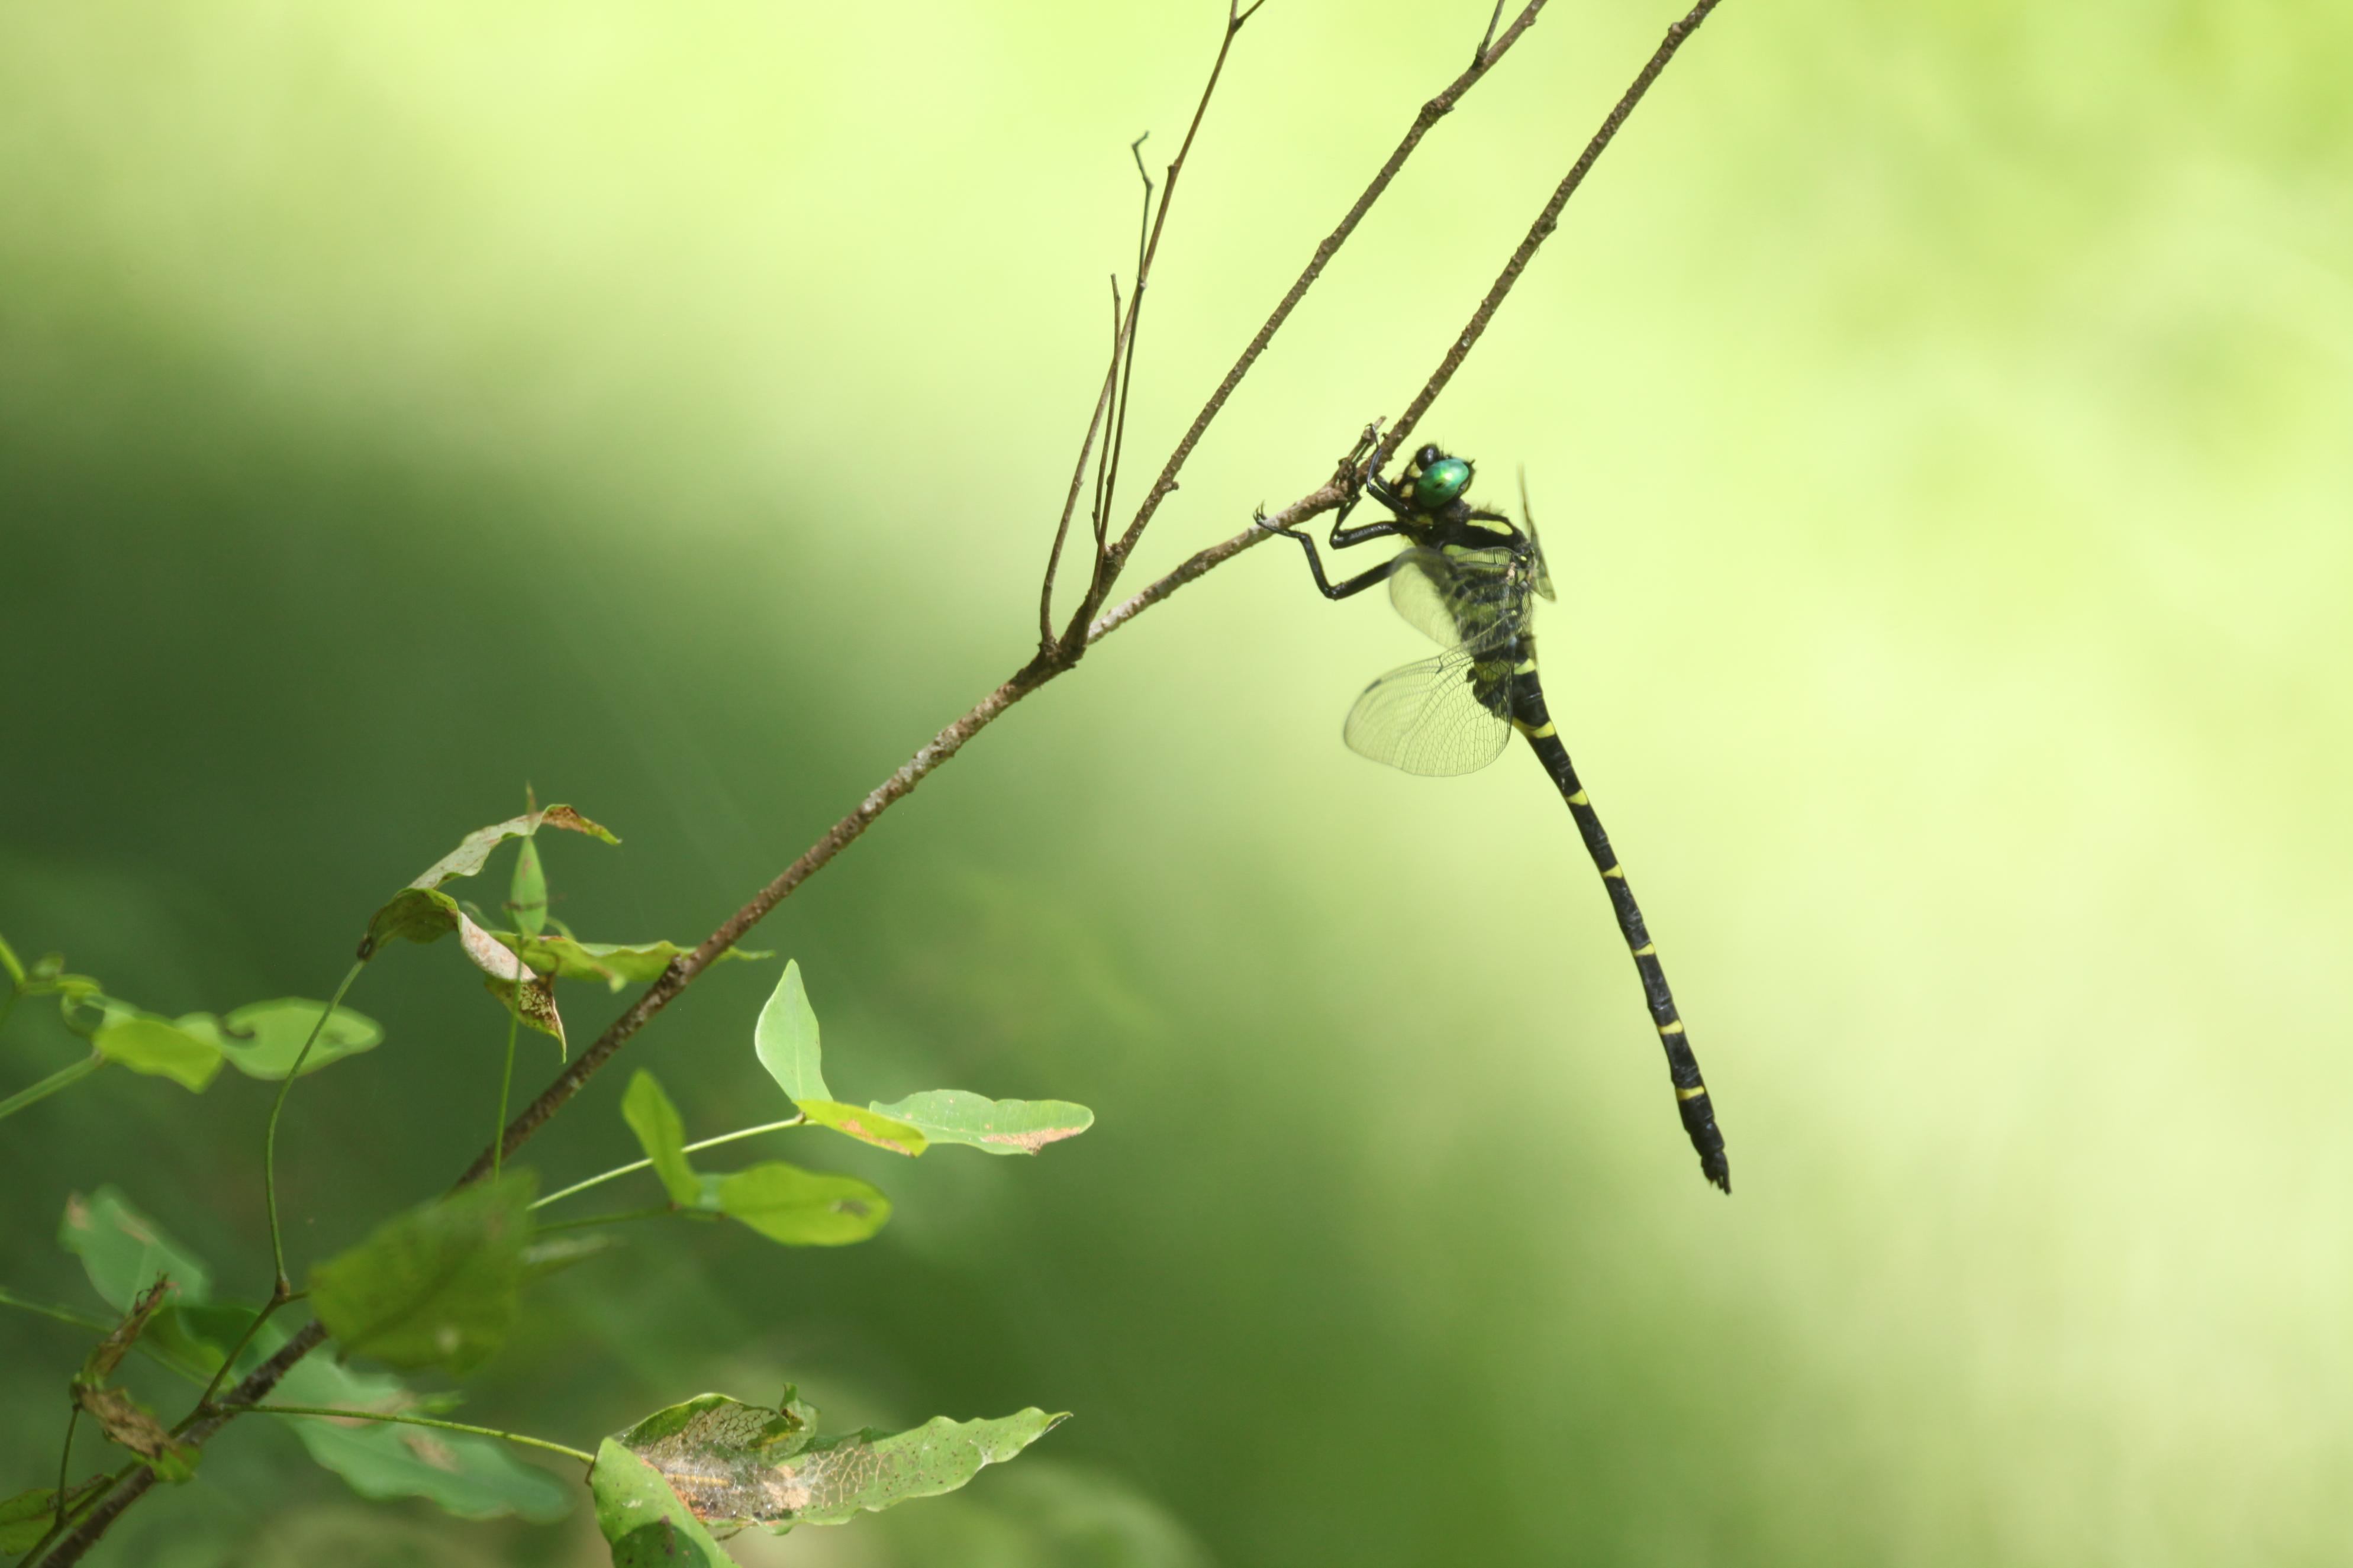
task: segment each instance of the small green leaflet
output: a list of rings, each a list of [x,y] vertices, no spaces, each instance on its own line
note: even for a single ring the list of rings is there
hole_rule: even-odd
[[[1084,1106],[1056,1100],[996,1100],[963,1090],[931,1090],[888,1104],[876,1104],[875,1110],[918,1128],[931,1142],[961,1143],[997,1154],[1035,1154],[1046,1144],[1080,1134],[1092,1125],[1093,1113]]]
[[[142,1074],[164,1077],[196,1093],[206,1089],[220,1069],[224,1054],[211,1033],[213,1022],[209,1015],[193,1015],[176,1021],[110,1002],[103,1020],[91,1038],[99,1056]]]
[[[862,1241],[878,1232],[891,1216],[891,1203],[877,1188],[850,1176],[809,1172],[779,1161],[754,1165],[730,1175],[702,1177],[710,1201],[722,1212],[781,1244],[796,1246],[839,1246]]]
[[[436,1366],[462,1373],[487,1360],[501,1344],[516,1313],[525,1248],[531,1237],[530,1203],[536,1191],[536,1178],[527,1171],[468,1186],[393,1218],[361,1245],[317,1267],[311,1276],[311,1306],[346,1354],[364,1354],[403,1368]]]
[[[755,1025],[754,1051],[764,1067],[808,1120],[901,1154],[918,1155],[933,1142],[958,1143],[999,1154],[1035,1153],[1048,1143],[1076,1135],[1092,1125],[1092,1112],[1083,1106],[1055,1100],[997,1100],[963,1090],[928,1090],[892,1103],[874,1102],[863,1109],[837,1100],[824,1080],[819,1027],[796,963],[790,961]]]
[[[68,1197],[58,1234],[59,1247],[79,1258],[98,1295],[118,1312],[129,1312],[138,1296],[162,1276],[170,1278],[176,1300],[185,1307],[207,1301],[211,1281],[208,1268],[128,1202],[120,1190],[109,1184],[87,1197],[76,1193]]]
[[[673,1203],[683,1208],[695,1207],[699,1202],[702,1187],[684,1151],[683,1123],[674,1105],[651,1074],[640,1068],[634,1073],[622,1104],[622,1113]]]
[[[683,1503],[663,1475],[614,1439],[607,1437],[600,1446],[589,1479],[599,1530],[610,1545],[613,1568],[735,1568],[733,1561]]]
[[[649,1416],[607,1444],[634,1454],[660,1476],[696,1520],[723,1528],[755,1525],[779,1534],[797,1524],[837,1524],[903,1501],[958,1489],[986,1466],[1012,1458],[1067,1417],[1031,1408],[1004,1418],[960,1422],[939,1416],[911,1431],[891,1434],[875,1429],[828,1437],[810,1436],[816,1413],[787,1391],[783,1409],[749,1405],[723,1395],[707,1394]]]

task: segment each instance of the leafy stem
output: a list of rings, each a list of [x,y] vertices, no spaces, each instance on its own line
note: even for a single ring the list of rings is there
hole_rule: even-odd
[[[585,1465],[594,1465],[594,1454],[542,1438],[489,1427],[422,1416],[359,1409],[272,1404],[244,1405],[227,1407],[229,1414],[260,1414],[379,1422],[419,1426],[487,1437],[558,1454],[576,1460]]]
[[[558,1231],[593,1226],[660,1216],[685,1212],[673,1205],[666,1204],[655,1206],[556,1222],[536,1227],[536,1234],[543,1235]]]
[[[93,1052],[0,1102],[0,1119],[4,1119],[66,1088],[103,1066],[105,1058]],[[0,1004],[0,1017],[5,1017],[5,1004]],[[11,993],[6,1003],[13,1003],[15,994]]]
[[[275,1274],[273,1297],[280,1301],[291,1296],[290,1283],[286,1273],[280,1212],[275,1184],[275,1144],[280,1118],[288,1097],[319,1037],[367,963],[366,957],[356,960],[344,974],[282,1080],[271,1110],[265,1136],[265,1194]]]
[[[560,1200],[626,1175],[651,1168],[652,1163],[649,1158],[604,1172],[539,1199],[531,1205],[534,1211]],[[807,1117],[797,1114],[785,1120],[735,1131],[683,1146],[683,1151],[690,1153],[771,1131],[806,1125]]]

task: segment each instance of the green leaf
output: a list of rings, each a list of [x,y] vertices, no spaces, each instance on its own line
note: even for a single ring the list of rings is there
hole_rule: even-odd
[[[812,1123],[826,1126],[873,1145],[911,1157],[920,1155],[928,1145],[928,1138],[921,1128],[873,1108],[862,1108],[825,1100],[805,1100],[797,1101],[797,1108]]]
[[[522,938],[512,932],[490,933],[503,946],[520,950],[526,963],[538,972],[560,978],[601,980],[615,991],[624,984],[649,983],[660,976],[673,960],[693,950],[665,940],[636,943],[586,942],[565,933]],[[730,960],[765,960],[774,953],[730,947],[713,963]]]
[[[219,1071],[223,1054],[212,1033],[214,1021],[209,1015],[195,1015],[177,1022],[118,1005],[111,1005],[92,1037],[94,1048],[104,1058],[139,1073],[167,1078],[194,1092],[201,1092]]]
[[[543,826],[587,834],[613,846],[621,842],[617,837],[565,805],[556,805],[476,830],[451,851],[409,884],[412,889],[433,889],[454,879],[472,876],[481,869],[492,851],[507,838],[528,836]]]
[[[99,1296],[118,1311],[128,1312],[138,1296],[160,1276],[168,1277],[182,1306],[199,1304],[209,1300],[210,1271],[111,1185],[100,1186],[89,1198],[76,1193],[68,1197],[58,1233],[59,1246],[79,1258]]]
[[[760,1016],[755,1029],[755,1051],[762,1065],[797,1104],[807,1100],[835,1101],[822,1077],[818,1023],[807,999],[797,962],[790,961]]]
[[[57,1494],[55,1489],[43,1489],[0,1501],[0,1554],[16,1555],[27,1552],[47,1534],[57,1514]],[[104,1477],[92,1477],[69,1488],[68,1501],[69,1510],[103,1482]]]
[[[733,1568],[733,1563],[681,1500],[662,1474],[611,1437],[601,1443],[589,1479],[598,1526],[610,1546],[613,1568]]]
[[[807,1437],[815,1412],[790,1400],[783,1410],[758,1407],[711,1394],[658,1413],[607,1444],[633,1452],[662,1478],[697,1520],[723,1528],[756,1525],[779,1534],[797,1524],[838,1524],[903,1501],[957,1489],[987,1465],[1009,1459],[1067,1417],[1032,1408],[1004,1418],[959,1423],[941,1416],[910,1431],[890,1435],[875,1429],[830,1437]]]
[[[529,1207],[537,1182],[528,1171],[512,1173],[496,1183],[480,1182],[395,1217],[361,1245],[315,1268],[310,1279],[313,1309],[346,1354],[364,1354],[403,1368],[437,1366],[461,1373],[483,1363],[500,1347],[514,1318],[531,1226]]]
[[[398,939],[427,944],[457,929],[463,913],[454,898],[436,890],[411,887],[402,890],[374,913],[360,951],[364,958],[387,942]]]
[[[1048,1143],[1078,1135],[1092,1125],[1093,1113],[1084,1106],[1056,1100],[996,1100],[962,1090],[933,1090],[916,1094],[890,1104],[877,1103],[872,1109],[919,1128],[932,1142],[964,1144],[998,1154],[1034,1154]]]
[[[550,1523],[570,1512],[571,1490],[549,1474],[516,1459],[494,1439],[406,1426],[330,1417],[284,1417],[314,1460],[341,1476],[359,1496],[375,1500],[406,1497],[421,1497],[458,1518],[477,1521],[516,1514],[534,1523]],[[402,1411],[398,1405],[355,1405],[337,1400],[338,1407]]]
[[[326,1003],[297,997],[249,1004],[228,1014],[218,1026],[217,1043],[229,1062],[248,1077],[273,1081],[285,1078],[326,1009]],[[337,1007],[319,1033],[303,1063],[301,1076],[306,1077],[343,1058],[375,1047],[385,1037],[380,1024],[349,1008]]]
[[[548,888],[533,837],[526,835],[520,843],[511,885],[509,904],[519,929],[536,935],[545,928],[548,910]]]
[[[778,1161],[758,1164],[717,1180],[713,1192],[720,1211],[779,1243],[795,1246],[839,1246],[862,1241],[879,1231],[890,1217],[891,1203],[880,1191],[863,1181],[839,1174],[812,1173]]]
[[[176,1483],[193,1479],[202,1450],[172,1436],[153,1414],[124,1390],[75,1382],[71,1391],[74,1401],[88,1415],[94,1418],[111,1441],[128,1448],[163,1481]]]
[[[673,1202],[682,1207],[694,1207],[698,1203],[702,1186],[685,1152],[682,1121],[676,1108],[650,1073],[639,1068],[633,1076],[621,1105],[623,1115]]]
[[[26,969],[13,949],[4,938],[0,938],[0,969],[5,969],[8,976],[12,989],[20,988],[26,980]]]

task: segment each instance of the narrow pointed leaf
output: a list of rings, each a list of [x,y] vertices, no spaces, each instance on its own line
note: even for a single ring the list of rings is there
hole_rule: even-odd
[[[826,1126],[869,1143],[907,1156],[920,1155],[928,1145],[928,1138],[921,1128],[873,1108],[863,1108],[819,1099],[797,1100],[797,1108],[811,1122]]]
[[[622,1113],[674,1204],[685,1208],[697,1205],[702,1184],[685,1152],[682,1121],[675,1107],[651,1074],[640,1068],[633,1076],[623,1100]]]
[[[92,1037],[93,1047],[105,1058],[142,1074],[165,1077],[194,1092],[201,1092],[219,1071],[223,1058],[222,1049],[210,1036],[210,1017],[203,1015],[191,1015],[192,1027],[184,1028],[175,1021],[111,1004]]]
[[[299,998],[285,998],[246,1005],[220,1020],[217,1037],[220,1047],[231,1064],[251,1078],[273,1081],[285,1078],[326,1008],[326,1003]],[[385,1037],[380,1024],[351,1009],[338,1006],[319,1031],[301,1067],[304,1078],[344,1058],[374,1048]]]
[[[124,1390],[75,1383],[71,1395],[83,1411],[96,1420],[110,1440],[130,1450],[163,1481],[178,1483],[193,1478],[201,1452],[196,1447],[174,1439],[154,1415]]]
[[[362,1354],[401,1367],[437,1366],[461,1373],[483,1363],[500,1347],[514,1318],[531,1227],[529,1205],[537,1185],[530,1172],[516,1172],[495,1183],[477,1183],[394,1218],[359,1246],[313,1269],[311,1286],[313,1308],[345,1354]]]
[[[1078,1135],[1092,1125],[1093,1112],[1082,1105],[1056,1100],[996,1100],[962,1090],[934,1090],[916,1094],[889,1104],[876,1104],[872,1109],[919,1128],[932,1142],[965,1144],[999,1154],[1035,1154],[1047,1144]]]
[[[875,1429],[810,1440],[801,1436],[791,1413],[750,1405],[719,1395],[705,1395],[648,1418],[617,1439],[664,1478],[696,1519],[719,1527],[755,1525],[780,1533],[797,1524],[838,1524],[902,1501],[957,1489],[987,1465],[1010,1459],[1066,1417],[1032,1408],[1004,1418],[959,1423],[942,1416],[909,1431],[891,1435]]]
[[[181,1306],[198,1304],[209,1300],[210,1270],[137,1209],[114,1186],[105,1184],[88,1196],[71,1194],[67,1201],[58,1237],[60,1247],[79,1258],[99,1296],[118,1311],[129,1311],[137,1297],[161,1276],[168,1277]]]
[[[891,1203],[877,1188],[850,1176],[808,1172],[782,1162],[760,1163],[718,1180],[714,1190],[719,1210],[776,1242],[793,1246],[839,1246],[862,1241],[879,1231],[890,1217]]]
[[[545,928],[548,910],[548,887],[533,837],[526,835],[519,845],[515,868],[511,883],[509,904],[519,929],[535,935]]]
[[[797,961],[790,961],[760,1016],[755,1029],[755,1051],[764,1067],[796,1104],[806,1100],[834,1101],[835,1098],[822,1078],[818,1022],[808,1002]]]
[[[689,1510],[660,1472],[611,1437],[601,1443],[589,1479],[598,1526],[610,1547],[613,1568],[734,1568],[733,1562]]]

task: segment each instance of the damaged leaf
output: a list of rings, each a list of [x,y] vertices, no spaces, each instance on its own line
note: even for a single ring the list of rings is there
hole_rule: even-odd
[[[659,1412],[608,1443],[634,1454],[662,1477],[695,1519],[718,1528],[757,1526],[780,1534],[797,1524],[838,1524],[900,1502],[957,1489],[987,1465],[1009,1460],[1066,1417],[1033,1408],[1000,1419],[957,1422],[943,1416],[896,1435],[872,1429],[822,1438],[807,1436],[816,1413],[793,1400],[789,1388],[782,1410],[752,1405],[712,1394]]]
[[[345,1355],[362,1354],[404,1368],[436,1366],[460,1373],[482,1363],[501,1346],[513,1321],[532,1226],[529,1211],[537,1179],[527,1171],[470,1185],[393,1218],[357,1247],[317,1267],[311,1273],[311,1305]]]
[[[556,805],[476,830],[451,851],[409,884],[413,889],[431,889],[457,878],[470,877],[480,872],[497,846],[511,837],[525,837],[542,826],[556,827],[593,836],[612,846],[621,841],[614,835],[565,805]]]
[[[375,912],[359,949],[359,956],[365,960],[385,942],[397,938],[429,943],[455,928],[460,910],[453,900],[437,890],[445,881],[479,873],[495,847],[509,837],[527,836],[542,825],[587,834],[611,845],[620,842],[614,835],[566,805],[558,805],[477,830]]]
[[[92,1350],[74,1381],[95,1388],[107,1383],[157,1310],[164,1306],[171,1289],[168,1279],[161,1276],[137,1298],[123,1318]]]
[[[920,1155],[930,1142],[922,1128],[874,1108],[863,1108],[825,1100],[798,1100],[797,1109],[812,1123],[822,1125],[876,1146],[910,1157]]]
[[[601,1443],[589,1481],[600,1531],[610,1546],[613,1568],[735,1568],[733,1561],[684,1504],[662,1474],[611,1437]]]
[[[71,1391],[76,1404],[97,1421],[109,1439],[128,1449],[165,1482],[185,1482],[193,1477],[200,1456],[199,1448],[174,1438],[153,1415],[122,1389],[93,1386],[76,1381]]]
[[[933,1142],[964,1144],[998,1154],[1035,1154],[1046,1144],[1078,1135],[1092,1125],[1093,1112],[1082,1105],[1056,1100],[995,1100],[964,1090],[934,1090],[919,1093],[889,1104],[877,1103],[872,1110],[916,1127]]]

